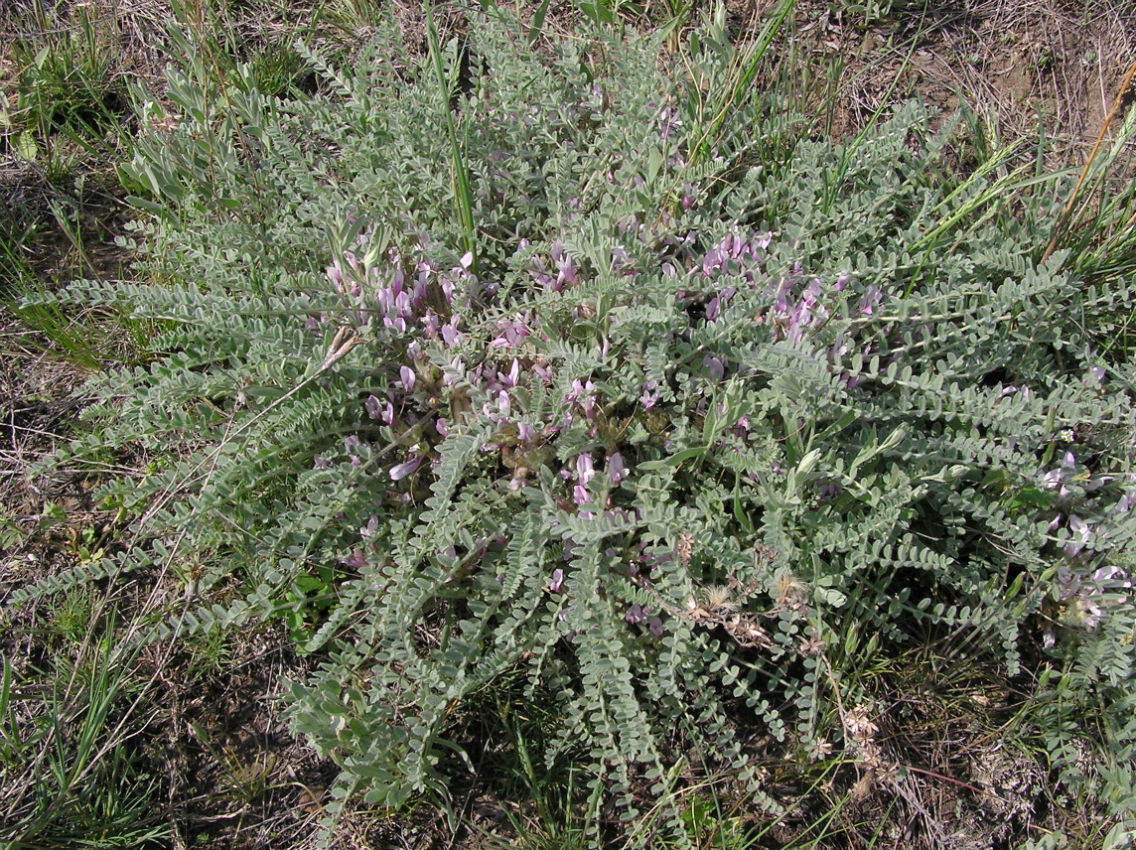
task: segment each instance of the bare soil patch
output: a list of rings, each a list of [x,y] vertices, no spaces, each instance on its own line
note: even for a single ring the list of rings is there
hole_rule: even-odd
[[[836,137],[858,132],[877,110],[901,99],[916,98],[949,114],[963,107],[971,111],[993,137],[1008,142],[1037,139],[1042,133],[1052,146],[1051,165],[1079,165],[1093,143],[1123,79],[1136,54],[1136,5],[1130,0],[1067,3],[1060,0],[896,0],[884,16],[872,19],[864,12],[841,11],[842,4],[815,0],[802,0],[795,5],[793,24],[780,50],[797,49],[815,79],[831,66],[840,67],[840,88],[833,104],[830,131]],[[730,5],[739,21],[760,20],[777,3],[764,1]]]

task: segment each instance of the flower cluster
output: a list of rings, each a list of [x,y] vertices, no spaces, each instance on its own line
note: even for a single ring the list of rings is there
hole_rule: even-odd
[[[575,263],[571,255],[566,251],[562,242],[558,239],[550,245],[551,265],[547,267],[538,257],[534,257],[531,273],[533,279],[546,291],[561,293],[566,288],[578,284],[579,280]]]
[[[371,244],[371,237],[365,232],[358,237],[360,251],[366,249],[362,257],[351,251],[343,251],[324,272],[329,281],[346,302],[347,313],[359,327],[365,327],[373,319],[394,338],[421,335],[428,340],[441,339],[446,346],[453,347],[460,343],[462,335],[458,328],[459,314],[452,309],[456,291],[471,291],[477,281],[471,270],[473,258],[469,251],[451,269],[443,270],[428,255],[428,239],[420,240],[422,256],[409,275],[399,251],[393,246],[386,251],[385,262]],[[325,323],[330,318],[322,315],[321,320]]]
[[[1091,575],[1080,575],[1065,565],[1058,570],[1059,600],[1075,612],[1079,621],[1086,629],[1093,630],[1099,625],[1107,607],[1128,604],[1134,577],[1117,565],[1109,565],[1097,569]],[[1050,648],[1055,644],[1055,633],[1048,627],[1044,636],[1045,647]]]

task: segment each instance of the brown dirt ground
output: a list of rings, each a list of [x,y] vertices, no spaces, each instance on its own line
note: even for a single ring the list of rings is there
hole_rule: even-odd
[[[1113,2],[1042,0],[926,0],[897,0],[893,19],[866,27],[849,15],[842,16],[823,0],[798,2],[795,25],[807,56],[819,65],[838,59],[846,64],[833,132],[838,135],[854,132],[882,103],[915,96],[949,114],[964,105],[987,121],[1005,141],[1036,139],[1040,124],[1048,138],[1059,141],[1055,155],[1079,166],[1096,137],[1127,70],[1136,56],[1136,4],[1128,0]]]
[[[822,103],[825,70],[839,64],[841,85],[825,127],[837,136],[857,131],[881,105],[916,96],[949,113],[964,104],[1002,141],[1037,138],[1039,122],[1054,142],[1053,166],[1080,166],[1136,53],[1136,0],[895,0],[890,16],[871,22],[832,0],[801,0],[777,46],[781,73],[808,73],[810,97]],[[166,788],[173,847],[268,848],[309,846],[333,770],[291,739],[271,708],[292,678],[304,676],[305,663],[293,654],[281,628],[228,641],[225,673],[194,668],[185,654],[144,658],[141,671],[150,679],[155,710],[139,745]],[[69,436],[82,402],[71,396],[86,374],[5,309],[0,315],[0,528],[18,532],[0,537],[0,603],[14,588],[74,563],[76,538],[87,528],[105,527],[112,517],[91,500],[98,472],[64,469],[32,481],[24,473]],[[992,744],[968,754],[964,771],[994,802],[955,793],[943,783],[920,782],[918,774],[869,776],[844,818],[849,822],[883,816],[885,796],[899,797],[925,821],[923,835],[937,836],[937,847],[978,848],[998,846],[997,824],[1011,817],[1044,819],[1036,765],[1009,757]],[[8,151],[0,162],[0,227],[23,228],[34,224],[42,235],[26,240],[28,265],[51,287],[74,276],[128,276],[130,258],[112,244],[122,225],[120,198],[112,188],[72,209],[94,238],[79,252],[52,224],[51,204],[75,196]],[[478,830],[456,833],[423,811],[402,825],[360,810],[339,833],[341,847],[477,847]],[[947,738],[992,736],[972,718],[919,717],[914,724],[880,731],[883,746],[896,760],[919,758],[921,763],[958,776],[961,766],[945,742]],[[162,62],[155,46],[167,5],[163,0],[134,0],[119,7],[123,72],[155,80]],[[505,829],[500,809],[510,804],[473,785],[456,796],[454,807],[491,834]],[[1013,713],[1013,696],[978,678],[961,686],[960,697],[988,709],[991,700],[1003,701],[1002,713]],[[771,0],[729,0],[731,22],[739,32],[749,29],[777,4]],[[397,11],[409,42],[421,41],[422,20],[416,3],[400,0]],[[553,4],[548,26],[571,32],[570,4]],[[46,528],[40,517],[49,501],[63,506],[67,522]],[[33,607],[7,623],[12,633],[51,612]],[[4,52],[0,57],[0,85],[12,92],[14,60]],[[884,846],[918,846],[901,832],[884,837]],[[936,737],[909,740],[913,727],[936,726]],[[7,44],[13,19],[0,14],[0,43]],[[125,452],[121,464],[137,467],[143,460]],[[21,651],[10,639],[0,639],[6,653]],[[270,31],[275,22],[261,22],[251,28]]]

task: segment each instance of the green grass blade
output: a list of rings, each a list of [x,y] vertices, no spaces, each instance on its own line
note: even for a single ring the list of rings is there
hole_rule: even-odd
[[[528,42],[530,47],[534,46],[539,38],[549,6],[549,0],[542,0],[541,4],[538,8],[534,15],[528,31]]]
[[[473,216],[473,200],[468,168],[452,113],[448,106],[452,92],[445,70],[440,44],[431,3],[425,5],[426,19],[426,30],[429,53],[436,73],[439,95],[447,106],[445,113],[446,130],[450,141],[454,195],[456,208],[463,233],[463,248],[473,255],[472,269],[474,274],[478,274],[478,257],[475,226]]]
[[[708,156],[714,142],[719,136],[733,105],[749,93],[761,62],[773,40],[793,8],[795,0],[782,0],[781,4],[768,19],[756,39],[747,46],[737,57],[736,66],[739,70],[732,85],[728,82],[714,110],[714,116],[710,126],[694,146],[694,152],[691,158],[692,163],[700,162]]]

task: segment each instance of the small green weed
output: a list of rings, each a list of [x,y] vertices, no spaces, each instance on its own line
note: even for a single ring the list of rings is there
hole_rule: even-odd
[[[89,587],[77,587],[62,595],[56,602],[52,611],[50,630],[69,643],[80,643],[87,637],[91,624],[91,619],[94,608],[94,595]]]
[[[928,6],[927,0],[852,0],[834,0],[828,4],[838,19],[849,19],[855,22],[858,27],[865,29],[900,15],[916,17],[925,12]]]
[[[30,531],[22,527],[19,514],[14,509],[4,505],[0,505],[0,550],[15,551],[21,548],[23,543],[30,535]]]
[[[231,636],[221,631],[211,631],[192,635],[185,641],[185,649],[190,655],[187,675],[192,678],[222,674],[229,668],[232,658]]]

